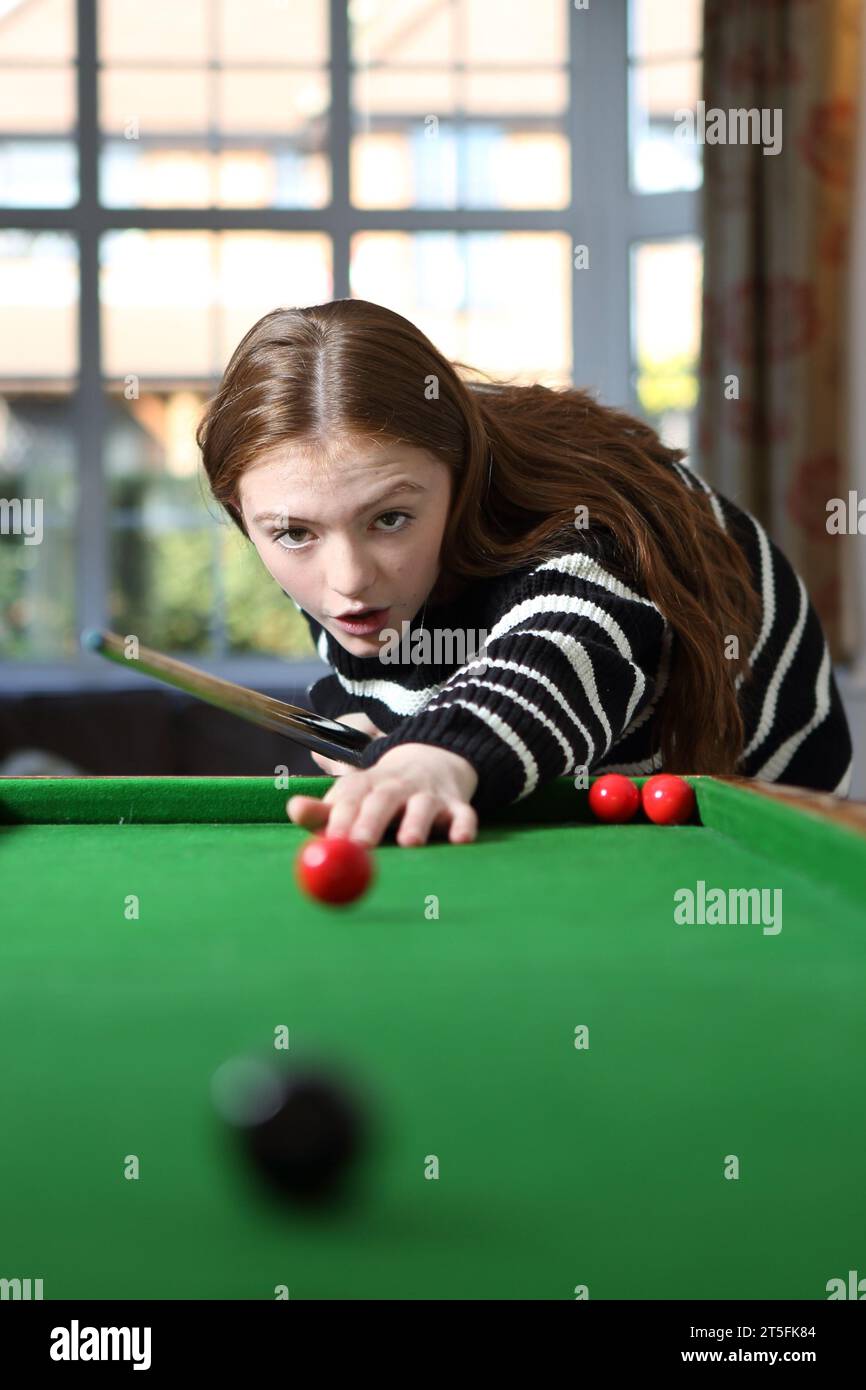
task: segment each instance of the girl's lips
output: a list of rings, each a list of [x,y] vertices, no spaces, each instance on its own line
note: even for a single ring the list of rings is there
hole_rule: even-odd
[[[374,610],[367,615],[354,618],[338,617],[334,619],[347,631],[353,634],[367,634],[375,632],[386,625],[387,617],[390,610],[387,608]]]

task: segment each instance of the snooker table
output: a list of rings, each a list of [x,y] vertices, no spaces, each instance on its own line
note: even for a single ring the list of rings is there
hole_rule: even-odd
[[[476,842],[399,848],[391,837],[376,849],[377,878],[365,899],[333,909],[300,895],[292,861],[308,833],[286,821],[285,802],[294,791],[322,795],[333,779],[293,777],[279,790],[271,778],[82,778],[1,779],[0,1072],[0,1279],[42,1278],[44,1299],[414,1299],[827,1299],[827,1281],[866,1271],[866,809],[828,797],[729,779],[689,777],[698,797],[695,823],[674,827],[594,824],[583,791],[566,776],[482,821]],[[211,1080],[228,1058],[274,1056],[275,1030],[288,1029],[287,1064],[320,1066],[361,1099],[371,1138],[349,1198],[313,1212],[266,1195],[214,1109]],[[703,883],[733,918],[734,890],[758,890],[773,912],[736,922],[675,921],[675,894]]]

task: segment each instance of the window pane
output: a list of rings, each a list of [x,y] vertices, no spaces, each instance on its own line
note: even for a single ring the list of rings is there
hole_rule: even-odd
[[[217,205],[223,207],[294,207],[319,208],[331,201],[331,161],[325,153],[305,155],[290,147],[286,146],[272,151],[223,148],[224,152],[215,158],[215,175],[217,182]]]
[[[403,70],[391,68],[363,69],[353,82],[353,104],[358,110],[358,123],[366,126],[371,119],[383,116],[422,116],[429,113],[450,114],[456,110],[460,98],[455,75],[447,70]]]
[[[461,132],[445,121],[429,134],[427,128],[416,124],[353,139],[351,154],[352,203],[361,208],[517,208],[566,207],[570,199],[570,155],[564,134],[542,128],[506,131],[502,126],[479,121]]]
[[[68,386],[77,374],[78,366],[77,332],[79,283],[76,242],[69,233],[49,231],[37,232],[13,229],[0,231],[0,374],[5,382],[49,382]]]
[[[298,64],[324,64],[329,58],[328,15],[327,0],[218,0],[218,56],[227,62],[273,61],[275,54]]]
[[[4,135],[35,135],[43,133],[57,134],[70,131],[74,128],[76,116],[74,74],[68,69],[31,66],[25,68],[0,70],[0,125]]]
[[[629,113],[630,179],[634,191],[647,193],[697,189],[702,181],[702,149],[675,126],[675,112],[687,108],[693,110],[700,97],[703,0],[629,0],[629,52],[630,56]]]
[[[207,391],[168,387],[149,391],[130,401],[117,388],[109,392],[105,455],[109,501],[111,574],[109,606],[112,625],[120,632],[135,632],[143,642],[159,649],[214,655],[232,652],[256,652],[294,657],[314,654],[307,625],[262,565],[253,546],[243,539],[209,495],[194,437],[207,397]]]
[[[498,73],[471,72],[466,75],[462,104],[464,113],[474,118],[482,118],[491,113],[501,113],[503,117],[514,113],[526,117],[551,115],[561,120],[567,114],[569,86],[566,71],[546,70],[542,72],[516,69],[503,76]]]
[[[479,66],[494,66],[525,63],[556,64],[564,62],[567,54],[568,7],[555,0],[537,0],[530,6],[523,0],[459,0],[459,21],[461,30],[466,36],[466,61]]]
[[[78,200],[78,168],[77,151],[71,142],[42,140],[18,141],[0,139],[0,200],[5,207],[68,207]]]
[[[0,659],[59,660],[75,655],[75,596],[76,554],[74,521],[77,504],[74,433],[70,397],[63,389],[20,391],[7,387],[0,399]]]
[[[216,337],[220,373],[240,339],[257,319],[280,304],[321,303],[333,297],[333,276],[330,238],[321,233],[240,232],[216,234],[220,320]]]
[[[101,241],[100,293],[102,316],[103,370],[108,376],[124,376],[130,372],[139,377],[154,374],[208,376],[215,368],[216,345],[211,332],[210,313],[216,294],[211,235],[205,232],[149,232],[126,230],[107,234]]]
[[[445,118],[445,112],[455,110],[457,99],[450,75],[418,76],[370,73],[356,85],[356,133],[352,141],[352,201],[355,207],[568,207],[570,200],[570,145],[558,120],[537,114],[530,122],[519,115],[498,114],[512,96],[511,113],[520,110],[520,83],[504,83],[494,78],[478,79],[477,111],[488,110],[494,119],[479,114],[459,127]],[[557,74],[547,79],[544,109],[562,113],[567,102],[566,82]],[[431,81],[438,89],[439,100],[423,100],[431,94]]]
[[[269,62],[279,53],[298,63],[325,63],[328,57],[327,0],[182,0],[181,5],[172,0],[101,0],[99,7],[99,44],[101,60],[108,62],[192,61],[202,65],[211,58],[232,62]]]
[[[313,69],[306,71],[273,70],[265,72],[230,68],[221,72],[218,91],[221,129],[228,134],[255,134],[261,132],[284,135],[291,139],[304,140],[311,121],[318,121],[327,116],[329,97],[328,83],[324,74]]]
[[[148,138],[159,132],[206,133],[209,121],[209,79],[204,69],[176,66],[172,68],[144,67],[107,71],[100,79],[99,106],[102,131],[108,135],[123,133],[127,128],[133,133],[126,138],[138,139],[142,132]]]
[[[671,446],[693,448],[694,414],[698,399],[702,280],[702,246],[697,238],[681,238],[670,241],[646,241],[632,247],[631,272],[632,329],[631,333],[632,381],[639,409]]]
[[[102,204],[107,207],[204,207],[214,202],[213,193],[217,177],[215,157],[192,148],[176,149],[162,148],[156,143],[138,141],[106,141],[100,159],[100,191]]]
[[[75,241],[69,233],[0,230],[0,562],[0,657],[55,660],[74,655],[75,552],[74,525],[77,504],[75,431],[71,395],[77,376],[78,261]]]
[[[112,524],[110,552],[111,576],[109,595],[110,627],[117,632],[134,634],[146,645],[165,651],[208,652],[215,596],[212,529],[207,526],[181,531],[155,527],[152,521],[145,519],[122,525],[115,520]],[[131,479],[129,489],[131,496],[136,490]]]
[[[492,373],[567,384],[571,369],[571,247],[569,237],[554,233],[466,233],[361,233],[352,239],[350,276],[353,295],[387,305],[415,322],[445,355]]]
[[[230,523],[218,532],[221,545],[218,562],[224,589],[225,623],[224,641],[226,650],[232,654],[256,653],[298,658],[313,658],[317,655],[306,622],[263,565],[255,548]]]
[[[101,289],[104,371],[108,377],[207,379],[220,375],[238,341],[257,319],[280,303],[322,302],[333,296],[329,238],[319,233],[268,233],[150,232],[134,229],[107,233],[101,244]]]
[[[331,198],[330,161],[325,151],[305,153],[283,141],[268,148],[234,148],[228,139],[216,155],[194,147],[193,141],[184,141],[184,148],[171,148],[154,141],[106,141],[101,159],[101,202],[108,207],[176,207],[319,208],[327,205]]]
[[[76,32],[75,21],[75,0],[30,0],[25,4],[6,1],[2,6],[2,23],[0,27],[0,63],[34,63],[71,64],[75,59]]]
[[[567,7],[554,0],[538,0],[530,7],[522,0],[457,0],[453,3],[430,5],[429,0],[390,0],[386,3],[353,3],[349,8],[351,53],[354,61],[361,63],[415,64],[431,62],[444,65],[459,59],[482,67],[517,63],[559,64],[565,61],[567,52]]]
[[[326,149],[328,88],[320,73],[259,73],[231,71],[220,75],[216,87],[217,126],[225,137],[216,153],[208,148],[210,85],[198,71],[163,73],[155,71],[108,75],[104,80],[103,127],[117,137],[106,140],[101,159],[101,194],[105,206],[192,207],[219,206],[280,207],[321,207],[330,200],[330,160]]]
[[[429,63],[446,64],[452,60],[456,47],[456,7],[451,4],[430,5],[428,0],[394,0],[388,5],[361,3],[356,1],[349,6],[350,54],[353,61],[360,64],[377,63],[406,64]]]
[[[562,208],[570,202],[570,159],[565,127],[568,99],[566,8],[552,0],[528,10],[524,4],[469,0],[433,11],[410,0],[394,4],[352,8],[352,56],[357,70],[352,83],[351,201],[365,208],[437,207]]]
[[[641,59],[667,59],[677,56],[693,56],[702,50],[703,6],[704,0],[630,0],[629,53]]]
[[[68,207],[78,199],[77,154],[72,137],[76,122],[74,0],[33,0],[27,5],[0,4],[0,207]]]
[[[110,610],[113,629],[136,634],[145,644],[167,652],[176,651],[201,655],[258,654],[297,659],[316,656],[307,624],[263,566],[254,547],[236,532],[231,536],[225,527],[200,524],[208,520],[199,504],[199,526],[186,529],[156,528],[147,516],[127,525],[115,524],[112,528]]]
[[[214,607],[213,534],[197,483],[197,453],[193,433],[203,402],[203,393],[169,389],[162,392],[146,391],[131,401],[116,389],[108,394],[104,458],[108,490],[109,523],[111,532],[109,608],[112,626],[122,632],[136,633],[148,646],[207,651]]]
[[[99,7],[107,16],[101,30],[100,116],[105,140],[100,162],[101,199],[108,207],[323,207],[330,201],[329,108],[325,0],[300,0],[292,5],[266,0],[241,5],[214,0],[213,10],[200,4],[141,6],[137,0],[123,1]],[[184,15],[176,41],[179,7]]]
[[[644,193],[697,189],[702,179],[702,147],[692,138],[685,138],[675,122],[675,112],[688,108],[693,111],[700,96],[701,64],[697,58],[678,62],[633,66],[630,72],[630,123],[631,184],[635,191]]]
[[[145,5],[139,0],[100,0],[97,7],[99,56],[102,62],[152,62],[161,60],[205,62],[209,56],[208,35],[209,0],[149,0]]]

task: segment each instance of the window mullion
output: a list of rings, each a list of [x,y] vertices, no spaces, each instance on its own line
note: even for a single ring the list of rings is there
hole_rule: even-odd
[[[332,239],[334,299],[350,297],[349,272],[351,231],[350,185],[349,175],[351,125],[350,100],[349,24],[348,7],[343,0],[330,0],[331,68],[331,97],[329,133],[331,149],[332,193],[331,229]]]
[[[77,454],[78,522],[76,605],[78,628],[104,626],[108,605],[108,558],[107,501],[103,459],[103,439],[105,416],[102,382],[99,295],[98,165],[99,159],[96,17],[96,7],[87,0],[77,0],[78,65],[77,70],[78,140],[80,199],[76,214],[80,266],[78,388],[73,405]]]

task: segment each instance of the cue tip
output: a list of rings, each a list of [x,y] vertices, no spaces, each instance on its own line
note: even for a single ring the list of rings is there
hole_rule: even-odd
[[[103,649],[103,634],[97,629],[84,629],[80,635],[80,645],[83,650],[98,652]]]

